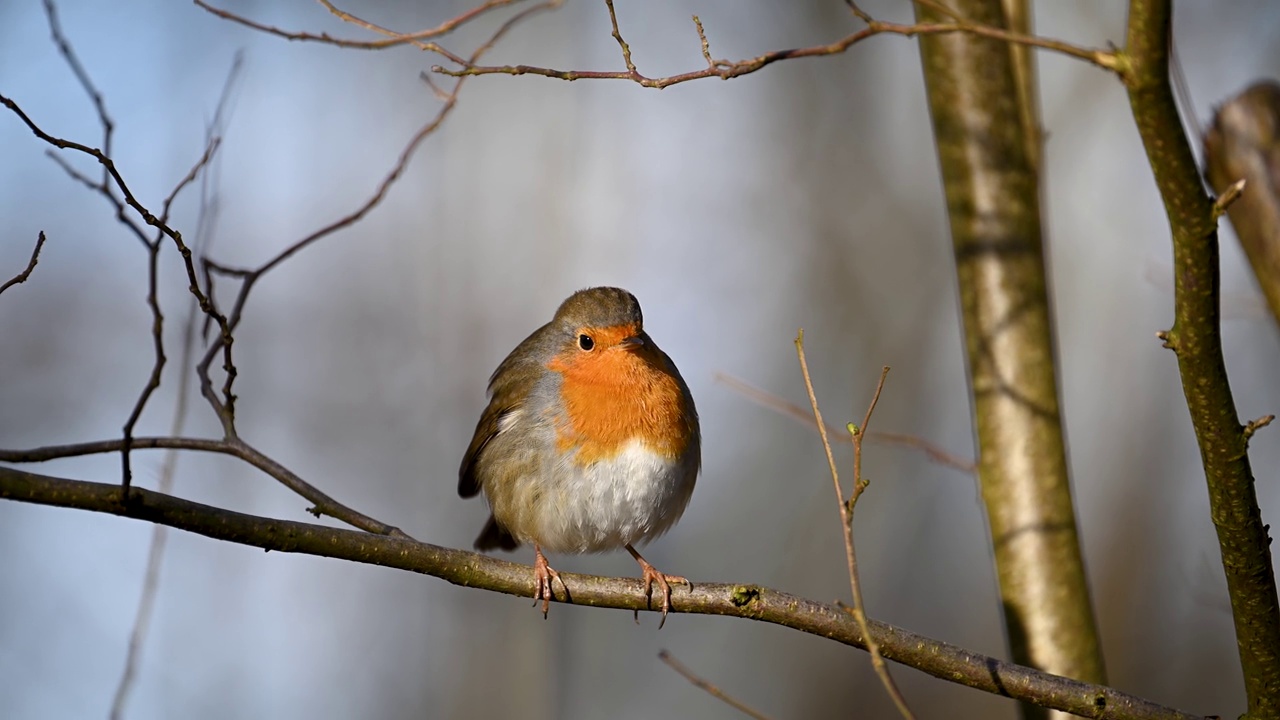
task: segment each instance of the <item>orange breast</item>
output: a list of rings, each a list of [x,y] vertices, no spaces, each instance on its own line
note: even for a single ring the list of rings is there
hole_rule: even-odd
[[[595,353],[576,353],[565,358],[556,357],[546,367],[562,375],[561,394],[565,413],[558,431],[558,448],[562,453],[576,448],[575,463],[581,465],[615,457],[628,442],[641,439],[652,451],[673,459],[679,457],[687,448],[690,428],[685,416],[684,398],[679,381],[664,369],[665,359],[651,344],[635,348],[609,347]]]

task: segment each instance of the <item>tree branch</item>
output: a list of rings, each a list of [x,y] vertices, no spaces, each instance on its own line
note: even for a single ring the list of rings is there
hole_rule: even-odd
[[[740,701],[730,696],[709,681],[695,673],[665,650],[659,651],[658,658],[696,687],[742,713],[747,715],[755,720],[771,720],[768,717]]]
[[[128,502],[121,502],[121,486],[44,476],[0,466],[0,499],[108,513],[166,525],[216,539],[275,551],[306,554],[383,566],[439,577],[451,583],[526,598],[533,594],[533,568],[475,553],[418,542],[404,536],[395,537],[256,516],[226,510],[135,487],[129,490]],[[1059,677],[989,657],[872,620],[869,625],[885,657],[943,679],[987,692],[1092,718],[1204,720],[1109,688]],[[780,625],[855,647],[866,646],[854,617],[840,608],[755,585],[698,582],[689,593],[677,593],[672,612],[739,617]],[[612,578],[562,573],[574,589],[573,604],[638,611],[649,609],[642,582],[636,578]]]
[[[460,78],[451,91],[443,94],[442,103],[435,115],[419,128],[404,146],[394,164],[369,197],[352,211],[299,239],[256,268],[233,267],[205,259],[203,263],[207,273],[215,273],[239,279],[240,285],[219,337],[215,338],[197,365],[197,374],[200,379],[202,393],[221,420],[224,432],[231,439],[236,438],[233,385],[237,370],[229,363],[233,332],[239,326],[250,292],[265,275],[297,253],[322,239],[353,226],[378,207],[403,175],[418,149],[445,121],[457,105],[458,94],[467,79]],[[541,3],[528,7],[504,21],[488,38],[473,51],[468,62],[476,62],[514,27],[532,15],[554,8],[563,0],[547,0]],[[209,371],[220,350],[223,354],[225,378],[220,397],[213,387]],[[494,7],[507,3],[494,0],[488,4]],[[229,17],[234,20],[255,26],[237,17]],[[214,12],[211,8],[196,0],[197,4]],[[439,89],[432,86],[432,91],[441,96]]]
[[[1031,47],[1046,49],[1083,60],[1106,70],[1116,71],[1115,53],[1107,51],[1081,47],[1060,41],[1012,32],[1004,29],[962,20],[951,23],[927,23],[903,24],[876,20],[854,7],[855,15],[867,23],[867,27],[830,43],[798,48],[772,51],[755,57],[736,61],[712,59],[701,20],[694,18],[707,68],[653,79],[640,73],[631,59],[629,47],[621,37],[612,0],[606,0],[614,37],[620,45],[626,71],[562,70],[526,65],[480,66],[473,62],[459,63],[460,69],[452,69],[437,65],[432,67],[433,72],[453,77],[500,74],[511,75],[533,75],[568,81],[609,79],[628,80],[647,88],[660,89],[685,82],[714,77],[726,80],[758,71],[776,62],[807,57],[816,57],[842,54],[859,42],[875,35],[892,34],[908,37],[965,33]]]
[[[912,448],[922,452],[930,461],[971,475],[976,472],[976,464],[972,461],[952,454],[924,438],[909,434],[885,431],[866,431],[865,437],[875,443]],[[812,412],[766,391],[762,390],[725,373],[716,372],[713,379],[728,386],[751,401],[798,421],[812,428],[817,429]],[[837,442],[852,444],[853,438],[846,428],[826,423],[826,433]]]
[[[844,495],[830,443],[809,372],[803,342],[803,329],[800,329],[794,342],[806,390],[834,486],[846,553],[847,569],[853,602],[851,613],[867,641],[866,648],[871,657],[873,669],[901,715],[907,720],[914,720],[914,716],[900,690],[893,679],[883,658],[878,642],[869,628],[869,619],[866,613],[857,568],[857,560],[852,528],[854,504],[865,488],[861,476],[861,430],[850,424],[850,434],[853,438],[855,454],[854,488],[848,501]],[[882,389],[889,367],[885,366],[865,418],[864,427],[869,421]]]
[[[522,0],[489,0],[446,20],[434,27],[412,33],[399,33],[362,19],[338,8],[327,0],[318,0],[330,13],[345,22],[385,36],[383,40],[369,41],[359,41],[334,37],[324,33],[317,34],[305,32],[288,31],[258,22],[233,12],[212,6],[204,0],[193,0],[195,5],[216,16],[260,32],[292,41],[313,42],[349,49],[379,50],[406,45],[413,45],[423,50],[437,53],[455,62],[464,63],[468,62],[432,42],[426,40],[442,37],[492,10],[517,3]]]
[[[987,517],[1008,642],[1013,660],[1083,680],[1105,683],[1103,661],[1077,529],[1057,382],[1057,363],[1042,236],[1039,177],[1028,151],[1037,144],[1029,136],[1030,78],[1019,79],[1009,44],[971,35],[923,38],[919,44],[952,241],[970,388],[980,491]],[[950,5],[987,24],[1007,22],[999,0],[951,0]],[[917,19],[931,23],[942,15],[918,2]]]
[[[46,240],[46,234],[41,230],[38,234],[34,249],[27,265],[23,270],[0,286],[0,293],[2,293],[13,285],[24,283],[29,277],[38,263],[39,255]]]
[[[243,52],[237,52],[229,70],[212,118],[206,126],[205,139],[207,151],[201,160],[166,199],[162,219],[167,221],[173,201],[184,185],[194,181],[198,174],[200,182],[200,200],[192,249],[196,253],[206,253],[213,239],[219,204],[209,188],[217,182],[210,179],[216,169],[212,153],[224,134],[234,87],[243,67]],[[138,668],[152,620],[170,528],[156,523],[152,528],[152,536],[138,604],[120,678],[113,697],[109,718],[119,720],[125,717],[127,702],[134,687]],[[170,436],[182,436],[187,419],[199,307],[190,296],[186,303],[186,315],[183,322],[176,383],[177,395],[169,431]],[[164,455],[157,486],[161,493],[171,493],[181,452],[170,448]],[[162,239],[157,237],[151,249],[152,268]],[[150,299],[154,301],[154,274]],[[131,426],[125,440],[132,438]],[[159,318],[158,304],[155,313]]]
[[[228,455],[244,461],[272,477],[314,505],[307,511],[317,517],[328,516],[370,533],[405,538],[409,537],[396,527],[378,521],[342,504],[305,481],[286,467],[237,438],[221,440],[179,437],[141,437],[132,439],[131,447],[136,450],[149,449],[192,450]],[[41,462],[62,458],[117,452],[121,450],[125,441],[121,439],[108,440],[37,448],[25,450],[0,450],[0,462],[20,463]]]
[[[1174,350],[1207,481],[1211,516],[1218,536],[1232,609],[1248,702],[1248,718],[1280,717],[1280,613],[1267,529],[1262,520],[1247,452],[1248,434],[1240,422],[1227,375],[1221,343],[1219,249],[1214,204],[1201,185],[1198,169],[1181,123],[1168,78],[1169,47],[1172,13],[1170,0],[1133,0],[1130,5],[1127,45],[1121,59],[1133,114],[1170,222],[1174,255],[1175,319],[1172,329],[1158,335]]]

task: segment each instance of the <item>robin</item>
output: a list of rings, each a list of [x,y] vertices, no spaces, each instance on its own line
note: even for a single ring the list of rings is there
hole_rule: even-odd
[[[524,542],[534,545],[535,601],[540,600],[546,618],[554,579],[569,591],[542,553],[593,553],[625,548],[640,566],[649,603],[655,583],[663,594],[661,627],[671,606],[671,583],[691,585],[687,579],[658,572],[634,547],[664,533],[680,518],[690,498],[700,466],[700,429],[693,398],[673,362],[644,331],[640,304],[632,294],[620,288],[598,287],[577,291],[562,303],[552,319],[519,344],[496,369],[488,383],[489,400],[460,466],[458,494],[466,499],[484,491],[492,513],[473,546],[479,550],[514,550]]]

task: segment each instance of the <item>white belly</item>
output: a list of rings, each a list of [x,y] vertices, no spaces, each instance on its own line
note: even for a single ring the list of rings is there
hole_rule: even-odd
[[[536,529],[527,540],[539,542],[545,551],[562,553],[588,553],[619,549],[625,545],[649,540],[667,531],[683,513],[693,489],[697,469],[650,451],[639,441],[632,441],[614,458],[579,468],[567,463],[557,468],[552,481],[535,503],[534,522]]]

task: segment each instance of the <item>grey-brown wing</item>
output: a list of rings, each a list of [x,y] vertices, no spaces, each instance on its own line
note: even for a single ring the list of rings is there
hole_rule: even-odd
[[[460,466],[458,492],[461,497],[472,497],[479,493],[482,487],[482,481],[477,472],[478,461],[489,442],[501,432],[508,429],[509,421],[503,422],[512,414],[521,410],[523,402],[528,396],[543,369],[537,359],[542,353],[532,352],[545,342],[545,325],[527,338],[508,355],[491,376],[488,388],[490,400],[477,424],[475,432]]]
[[[499,407],[492,401],[482,415],[477,425],[475,432],[461,463],[459,474],[458,494],[464,498],[472,497],[479,493],[482,485],[476,471],[478,458],[487,444],[498,434],[502,416],[512,409]]]

